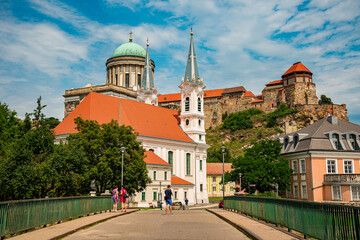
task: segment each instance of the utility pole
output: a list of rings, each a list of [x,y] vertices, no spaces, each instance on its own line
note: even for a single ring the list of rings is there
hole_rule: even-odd
[[[123,146],[119,149],[121,149],[122,155],[122,161],[121,176],[121,188],[123,185],[123,165],[124,157],[125,147]]]

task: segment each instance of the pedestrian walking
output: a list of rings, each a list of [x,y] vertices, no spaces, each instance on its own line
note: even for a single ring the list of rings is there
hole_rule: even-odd
[[[120,202],[121,200],[121,208],[122,210],[121,209],[122,213],[124,211],[125,213],[127,208],[126,203],[126,199],[128,198],[127,191],[124,186],[123,184],[121,190],[120,196],[121,196]]]
[[[185,202],[186,207],[188,207],[188,203],[189,201],[186,197]]]
[[[170,187],[172,186],[168,185],[166,190],[165,191],[166,210],[166,215],[168,211],[168,207],[171,215],[172,214],[173,216],[172,209],[172,195],[173,195],[171,190]]]
[[[113,194],[112,199],[114,203],[113,206],[113,211],[115,212],[117,211],[117,207],[119,199],[119,194],[118,187],[116,184],[112,193]]]

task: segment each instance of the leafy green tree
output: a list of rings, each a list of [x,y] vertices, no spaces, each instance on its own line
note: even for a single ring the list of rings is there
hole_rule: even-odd
[[[16,116],[16,112],[9,109],[8,105],[5,103],[1,103],[0,101],[0,158],[5,154],[5,150],[7,145],[12,142],[12,139],[14,139],[18,133],[18,129],[20,121]]]
[[[143,160],[144,152],[140,142],[136,141],[136,136],[133,129],[129,126],[120,125],[115,121],[105,124],[100,125],[95,121],[83,120],[78,117],[75,121],[79,133],[70,135],[67,140],[69,146],[72,146],[79,151],[83,151],[88,162],[88,180],[95,180],[95,184],[97,192],[103,192],[107,189],[112,189],[115,184],[121,185],[121,169],[122,155],[120,149],[123,145],[126,149],[126,154],[124,154],[124,184],[130,195],[140,191],[144,190],[150,179],[147,174],[146,164]]]
[[[252,147],[245,150],[244,155],[234,159],[232,166],[233,170],[231,173],[231,177],[232,181],[238,181],[239,177],[239,173],[242,173],[242,189],[247,187],[250,184],[255,184],[257,190],[261,193],[268,191],[273,190],[276,183],[279,185],[279,190],[285,190],[289,188],[291,181],[290,177],[292,170],[290,169],[288,161],[280,155],[281,145],[278,141],[272,140],[261,140],[253,145]]]
[[[46,106],[41,105],[41,96],[37,102],[38,104],[32,115],[34,119],[30,121],[30,114],[27,114],[25,120],[19,123],[17,127],[16,134],[11,138],[7,139],[6,152],[0,163],[0,195],[3,200],[11,200],[16,199],[45,197],[50,187],[45,173],[49,171],[46,163],[54,148],[54,137],[50,128],[45,123],[45,117],[42,113],[42,109]]]
[[[248,129],[253,127],[253,122],[251,121],[251,117],[255,115],[257,115],[263,113],[261,110],[257,109],[251,109],[247,110],[234,113],[223,115],[223,128],[226,129],[231,129],[229,130],[235,131],[241,129]]]
[[[333,104],[332,100],[330,99],[332,98],[329,98],[325,95],[321,95],[319,102],[320,105],[325,104]]]
[[[211,162],[215,163],[218,162],[222,162],[223,160],[223,155],[222,151],[220,147],[213,146],[209,148],[208,147],[207,154],[207,162]],[[232,159],[230,154],[229,151],[225,151],[224,160],[224,162],[232,162]]]

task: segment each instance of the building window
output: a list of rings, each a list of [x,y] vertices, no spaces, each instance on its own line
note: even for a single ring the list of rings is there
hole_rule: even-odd
[[[126,73],[125,76],[125,87],[129,88],[130,85],[129,80],[129,73]]]
[[[116,72],[115,77],[115,84],[117,87],[118,83],[118,74]]]
[[[186,175],[190,175],[190,153],[187,153],[186,156]]]
[[[284,140],[284,151],[286,149],[289,143],[289,139],[287,136]]]
[[[342,150],[341,144],[340,141],[339,134],[335,133],[333,134],[332,135],[332,139],[334,146],[335,149],[338,150]]]
[[[171,166],[171,174],[173,174],[173,153],[174,152],[170,151],[168,153],[168,162]]]
[[[165,170],[164,175],[164,180],[167,180],[167,172]]]
[[[188,96],[185,100],[185,111],[189,111],[190,107],[190,103],[189,98]]]
[[[156,202],[157,198],[157,192],[153,192],[153,200],[155,200]]]
[[[347,174],[352,174],[353,172],[353,161],[351,160],[344,160],[344,173]]]
[[[203,184],[200,184],[200,192],[204,191],[203,190]]]
[[[356,135],[354,134],[350,134],[349,137],[350,147],[351,145],[352,150],[358,150],[357,144],[356,141]]]
[[[299,198],[299,192],[298,185],[294,185],[294,198]]]
[[[336,160],[327,160],[327,173],[334,173],[338,172],[336,170]]]
[[[198,120],[198,123],[200,127],[201,125],[201,120]]]
[[[213,186],[213,190],[211,191],[216,192],[216,186]]]
[[[202,99],[198,98],[198,111],[201,112],[201,100]]]
[[[178,199],[178,192],[176,190],[174,193],[174,199]]]
[[[189,124],[189,120],[187,119],[185,122],[187,127]]]
[[[302,183],[301,188],[302,188],[301,191],[302,195],[302,199],[307,199],[307,187],[306,183]]]
[[[111,82],[113,85],[113,68],[111,68]]]
[[[294,150],[295,149],[299,141],[299,136],[297,135],[295,135],[293,139],[294,146]]]
[[[233,190],[233,186],[230,186],[230,190],[232,193]]]
[[[360,186],[351,186],[352,201],[359,201],[360,199]]]
[[[138,84],[139,89],[141,86],[141,74],[138,74],[138,82],[137,80]]]
[[[202,139],[202,135],[199,135],[199,141],[203,140]]]
[[[292,164],[293,173],[296,174],[298,173],[298,165],[297,160],[294,160],[293,159]]]
[[[145,201],[146,199],[146,192],[142,192],[142,201]]]
[[[213,183],[216,183],[216,177],[213,177]]]
[[[341,190],[340,186],[332,186],[332,196],[333,200],[341,200]]]
[[[202,167],[203,163],[202,165],[202,160],[200,160],[200,171],[202,171]]]
[[[305,159],[301,159],[300,162],[300,173],[306,173],[306,170]]]
[[[149,151],[154,152],[154,149],[149,149]]]
[[[153,171],[153,179],[156,180],[156,171]]]

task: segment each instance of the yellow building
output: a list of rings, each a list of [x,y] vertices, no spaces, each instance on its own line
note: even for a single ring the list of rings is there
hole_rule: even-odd
[[[207,188],[208,196],[211,197],[222,197],[223,192],[222,191],[222,184],[220,184],[221,180],[222,180],[223,170],[223,164],[221,163],[207,163]],[[228,182],[225,186],[225,196],[229,196],[234,195],[236,186],[235,182]],[[232,163],[225,163],[224,165],[224,169],[225,173],[231,171],[231,167]]]

